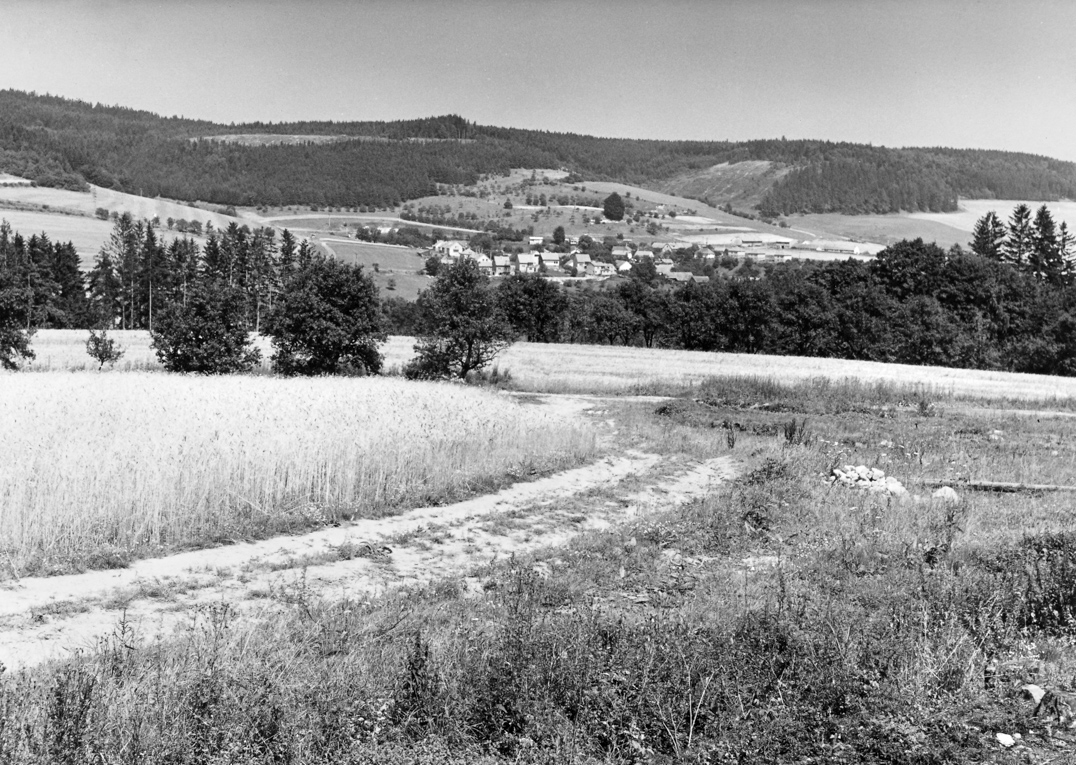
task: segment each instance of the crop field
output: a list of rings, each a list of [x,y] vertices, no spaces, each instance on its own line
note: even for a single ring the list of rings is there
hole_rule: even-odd
[[[378,517],[401,507],[433,503],[497,483],[506,474],[571,465],[593,453],[595,440],[585,429],[494,394],[468,388],[380,379],[287,380],[264,377],[199,378],[145,373],[107,374],[6,374],[0,392],[0,464],[5,465],[0,481],[0,557],[7,577],[94,565],[113,556],[117,561],[230,539],[254,538],[354,517]]]

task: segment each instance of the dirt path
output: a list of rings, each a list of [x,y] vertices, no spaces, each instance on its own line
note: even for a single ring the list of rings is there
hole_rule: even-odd
[[[124,619],[143,640],[154,640],[181,629],[207,607],[226,603],[241,616],[259,616],[285,607],[297,598],[361,597],[446,578],[455,578],[468,588],[480,588],[482,570],[498,559],[565,543],[578,534],[603,529],[658,509],[673,507],[703,496],[713,485],[736,475],[736,465],[727,457],[701,462],[630,451],[593,463],[448,506],[417,509],[389,518],[361,520],[305,534],[139,561],[125,569],[46,578],[25,578],[0,590],[0,662],[12,670],[94,647]],[[605,399],[582,396],[541,396],[534,399],[567,417],[602,416]],[[609,435],[615,423],[608,419],[601,425]]]

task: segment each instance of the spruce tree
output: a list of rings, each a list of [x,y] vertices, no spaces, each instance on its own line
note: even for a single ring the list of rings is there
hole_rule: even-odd
[[[1047,207],[1044,203],[1036,212],[1032,227],[1032,251],[1029,257],[1031,274],[1041,280],[1045,280],[1055,284],[1061,282],[1064,268],[1064,263],[1060,251],[1056,223]]]
[[[997,261],[1002,260],[1003,248],[1007,234],[1006,226],[997,216],[995,212],[991,210],[976,222],[973,232],[973,238],[970,244],[972,251],[982,257]]]
[[[1008,237],[1003,248],[1004,260],[1019,269],[1025,269],[1033,249],[1033,237],[1030,208],[1026,204],[1020,203],[1013,211],[1008,228]]]

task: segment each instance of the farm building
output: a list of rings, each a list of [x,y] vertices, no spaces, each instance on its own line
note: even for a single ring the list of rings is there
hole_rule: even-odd
[[[649,249],[638,249],[635,253],[635,259],[640,260],[644,258],[654,258],[654,252]]]
[[[611,256],[615,259],[629,259],[632,255],[630,248],[621,246],[611,248]]]
[[[544,244],[544,237],[536,235],[537,236],[529,236],[529,244],[532,246],[538,246]]]

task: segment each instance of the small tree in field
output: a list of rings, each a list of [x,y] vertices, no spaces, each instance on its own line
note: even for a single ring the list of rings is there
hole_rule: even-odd
[[[385,341],[378,288],[360,266],[349,266],[338,261],[317,257],[289,277],[265,327],[275,349],[272,359],[276,370],[286,375],[379,374],[384,361],[377,347]]]
[[[186,304],[172,303],[154,317],[154,328],[151,332],[152,344],[158,358],[168,371],[219,374],[248,371],[261,360],[260,351],[252,346],[244,310],[242,293],[236,288],[214,279],[206,279],[196,285],[189,293]]]
[[[123,348],[117,346],[115,339],[109,337],[106,328],[99,331],[91,330],[86,345],[86,349],[89,356],[99,362],[99,371],[106,363],[111,366],[121,359],[125,352]]]
[[[469,373],[481,370],[512,342],[513,331],[501,313],[494,293],[489,287],[489,281],[473,259],[462,259],[456,263],[443,268],[434,285],[420,293],[417,302],[419,313],[419,342],[414,346],[418,357],[404,370],[408,377],[422,379],[453,378],[465,379]]]

